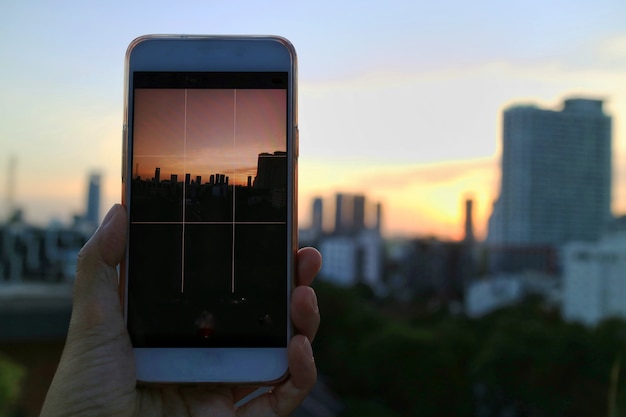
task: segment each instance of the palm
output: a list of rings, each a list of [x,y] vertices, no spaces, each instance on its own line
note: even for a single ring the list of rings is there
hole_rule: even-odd
[[[74,304],[67,341],[59,367],[51,386],[41,416],[118,416],[122,417],[155,416],[279,416],[288,415],[302,400],[315,382],[316,374],[309,340],[313,339],[319,323],[319,316],[314,292],[308,286],[319,269],[321,260],[318,252],[309,248],[298,252],[298,287],[293,291],[291,307],[292,318],[299,334],[291,340],[288,348],[290,377],[271,391],[238,408],[234,405],[252,389],[211,385],[185,386],[166,385],[137,387],[133,351],[123,318],[119,301],[116,266],[123,255],[126,239],[126,217],[124,208],[117,206],[110,211],[99,230],[80,253],[76,277]]]

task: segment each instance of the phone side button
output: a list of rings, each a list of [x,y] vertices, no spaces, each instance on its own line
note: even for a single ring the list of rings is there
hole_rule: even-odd
[[[122,151],[123,153],[121,171],[121,175],[122,185],[125,181],[125,176],[124,176],[126,164],[127,164],[127,150],[126,152],[127,146],[127,125],[123,123],[122,132]]]
[[[299,156],[299,130],[298,126],[295,126],[294,129],[294,144],[295,158],[298,158]]]

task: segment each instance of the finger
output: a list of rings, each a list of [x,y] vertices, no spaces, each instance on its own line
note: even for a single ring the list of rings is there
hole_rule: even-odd
[[[320,324],[320,317],[317,299],[315,292],[311,287],[305,286],[299,286],[292,292],[291,309],[291,317],[298,333],[307,337],[309,341],[313,341]]]
[[[316,274],[320,271],[322,263],[321,255],[317,249],[310,247],[306,247],[299,250],[297,256],[297,268],[298,274],[297,281],[297,285],[310,285]]]
[[[165,415],[180,416],[187,415],[191,417],[214,416],[218,417],[235,416],[233,396],[231,390],[224,386],[201,385],[199,386],[184,386],[178,389],[185,404],[186,414],[181,414],[177,412]]]
[[[291,340],[288,349],[288,357],[290,376],[285,382],[266,394],[256,398],[242,406],[238,411],[238,416],[249,417],[261,415],[271,417],[282,417],[290,415],[306,397],[316,382],[317,374],[311,346],[309,341],[304,335],[298,335]]]
[[[96,232],[80,251],[78,258],[74,290],[73,325],[90,328],[107,321],[107,317],[116,313],[121,319],[119,301],[117,272],[115,268],[122,258],[125,250],[127,225],[126,220],[126,210],[120,205],[114,205],[108,213]]]

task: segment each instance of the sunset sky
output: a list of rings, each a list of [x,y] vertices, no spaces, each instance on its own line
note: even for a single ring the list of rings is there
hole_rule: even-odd
[[[135,108],[134,169],[139,168],[134,174],[146,179],[154,176],[155,168],[159,166],[162,180],[175,173],[181,181],[188,172],[193,179],[200,175],[205,183],[209,181],[210,175],[218,173],[229,176],[230,184],[246,185],[248,176],[256,177],[258,154],[286,150],[286,90],[180,89],[137,89],[135,95]]]
[[[311,198],[321,195],[330,209],[335,192],[365,193],[370,201],[383,203],[383,231],[388,235],[434,235],[458,239],[462,230],[463,199],[474,198],[477,235],[482,238],[499,182],[500,129],[502,109],[516,103],[531,103],[557,109],[564,98],[575,96],[604,98],[606,111],[613,116],[614,180],[613,207],[616,214],[626,213],[626,4],[623,0],[530,0],[522,2],[445,0],[437,1],[342,2],[323,0],[312,2],[267,1],[119,1],[97,2],[75,1],[4,2],[0,7],[0,177],[8,179],[9,157],[17,157],[14,203],[24,208],[27,221],[44,224],[55,218],[69,223],[72,213],[84,212],[88,173],[95,169],[103,174],[103,212],[120,199],[121,145],[124,53],[132,38],[148,33],[277,34],[291,39],[298,53],[299,75],[300,177],[300,224],[309,225]],[[6,217],[8,184],[0,182],[0,216]]]

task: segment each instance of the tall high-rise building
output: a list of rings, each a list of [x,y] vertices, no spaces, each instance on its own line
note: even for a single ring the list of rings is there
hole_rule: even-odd
[[[365,195],[355,195],[353,202],[353,226],[355,230],[361,230],[365,228]]]
[[[534,106],[514,106],[504,110],[502,145],[502,173],[500,193],[489,222],[488,243],[502,247],[554,247],[569,241],[585,241],[596,240],[600,237],[611,217],[611,117],[604,113],[602,100],[573,98],[565,100],[563,109],[559,111],[538,108]]]
[[[353,221],[352,212],[353,206],[353,196],[351,195],[341,193],[337,193],[335,197],[336,202],[335,207],[335,220],[334,231],[336,234],[343,233],[347,233],[352,230]]]
[[[336,194],[335,223],[335,233],[354,233],[362,230],[366,228],[366,200],[364,195],[357,195],[341,193]]]
[[[465,243],[473,243],[475,239],[474,237],[473,220],[473,200],[468,198],[465,202],[465,206],[464,239]]]
[[[373,227],[368,227],[367,221],[371,207],[367,205],[365,196],[359,194],[337,193],[335,197],[335,224],[334,233],[327,235],[322,235],[322,198],[314,199],[313,208],[312,235],[315,238],[325,261],[321,273],[324,278],[343,285],[353,285],[359,282],[368,284],[376,289],[381,283],[383,259],[382,240],[380,227],[381,223],[380,219],[382,210],[380,202],[376,204],[376,220]]]
[[[89,177],[88,189],[87,194],[87,204],[85,218],[86,221],[93,225],[98,225],[99,221],[100,195],[100,191],[101,175],[96,173],[92,173]]]
[[[323,226],[323,202],[322,198],[318,197],[313,200],[312,223],[312,229],[316,237],[318,237],[322,234]]]

